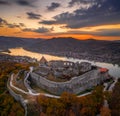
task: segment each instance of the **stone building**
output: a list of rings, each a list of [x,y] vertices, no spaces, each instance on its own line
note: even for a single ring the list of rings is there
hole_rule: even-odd
[[[91,64],[89,63],[84,62],[82,63],[74,63],[66,61],[56,61],[46,62],[46,61],[43,57],[42,64],[41,66],[40,64],[39,71],[37,72],[33,72],[30,74],[31,79],[35,85],[46,90],[47,91],[54,94],[59,95],[63,93],[64,91],[77,94],[81,92],[91,88],[104,82],[105,80],[110,78],[108,74],[108,70],[103,68],[99,68],[93,69],[91,68]],[[48,74],[52,74],[55,78],[66,78],[70,77],[68,81],[62,82],[57,82],[46,79],[48,78],[43,78],[48,76]],[[84,73],[80,74],[81,70]],[[44,62],[44,66],[43,64]]]
[[[51,61],[48,63],[50,67],[51,66],[53,68],[61,68],[74,67],[75,63],[68,61]]]
[[[86,62],[82,62],[80,63],[81,71],[85,72],[91,70],[91,63]]]
[[[43,55],[39,62],[39,66],[46,65],[48,62]]]

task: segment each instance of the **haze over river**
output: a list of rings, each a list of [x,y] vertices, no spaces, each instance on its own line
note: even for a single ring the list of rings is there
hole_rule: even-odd
[[[91,61],[80,59],[74,59],[76,58],[72,59],[74,58],[61,57],[50,55],[37,53],[25,50],[26,49],[20,48],[16,48],[12,49],[9,49],[10,53],[5,53],[13,56],[28,56],[32,58],[37,58],[35,59],[40,60],[43,55],[48,61],[53,60],[66,60],[74,62],[83,62],[83,61],[92,63],[94,65],[102,67],[107,68],[109,69],[109,73],[112,77],[113,76],[117,78],[120,77],[120,65],[119,67],[116,63],[115,65],[109,63],[97,62]]]

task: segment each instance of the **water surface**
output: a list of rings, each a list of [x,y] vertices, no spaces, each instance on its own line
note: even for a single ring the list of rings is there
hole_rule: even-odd
[[[87,60],[79,59],[72,58],[62,57],[54,56],[52,55],[42,54],[34,52],[28,51],[22,48],[16,48],[12,49],[9,49],[10,53],[4,52],[4,53],[14,56],[27,56],[33,58],[37,58],[35,59],[40,60],[43,55],[48,61],[53,60],[66,60],[74,62],[89,62],[94,65],[102,67],[107,68],[109,69],[109,73],[112,77],[113,76],[117,78],[120,77],[120,68],[117,64],[115,65],[114,65],[110,63],[96,62]]]

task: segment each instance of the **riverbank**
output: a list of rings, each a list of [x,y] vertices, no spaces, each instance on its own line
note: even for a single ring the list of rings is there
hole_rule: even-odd
[[[0,60],[3,60],[1,59],[8,61],[9,61],[9,57],[11,62],[12,61],[14,60],[15,61],[22,62],[26,61],[24,62],[36,62],[36,58],[38,62],[41,58],[43,55],[48,61],[53,60],[65,60],[75,62],[79,62],[83,61],[92,63],[92,65],[94,65],[107,68],[109,69],[110,76],[111,75],[114,77],[118,77],[116,78],[120,77],[120,69],[119,62],[120,62],[119,60],[118,64],[114,65],[116,64],[112,64],[112,63],[114,60],[109,63],[108,63],[104,61],[103,63],[102,60],[91,60],[93,59],[88,57],[90,56],[86,57],[88,56],[80,57],[78,59],[77,55],[75,58],[75,55],[72,57],[67,56],[63,53],[60,54],[59,52],[59,54],[54,52],[50,53],[46,52],[46,54],[37,53],[37,52],[28,51],[22,48],[13,48],[15,49],[10,49],[10,52],[12,52],[7,55],[5,53],[5,56],[1,55],[3,56],[0,56]],[[109,59],[109,57],[106,58]],[[52,55],[47,55],[50,54]],[[105,60],[107,61],[109,60]]]
[[[60,57],[65,57],[69,59],[73,58],[74,59],[81,59],[97,62],[110,63],[114,65],[116,65],[116,64],[120,66],[120,59],[119,61],[120,57],[120,56],[116,57],[114,55],[112,56],[102,55],[104,56],[91,54],[77,53],[70,53],[72,54],[67,53],[63,53],[49,52],[51,53],[47,52],[43,54],[54,55]]]

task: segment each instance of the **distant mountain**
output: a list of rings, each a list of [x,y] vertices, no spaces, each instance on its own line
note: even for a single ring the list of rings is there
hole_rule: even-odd
[[[37,39],[27,38],[9,37],[5,37],[1,36],[0,39],[0,50],[18,47],[22,47],[27,50],[40,53],[45,53],[54,55],[72,57],[86,59],[90,60],[99,61],[103,61],[115,63],[120,64],[120,41],[113,41],[97,40],[93,39],[83,40],[79,40],[74,38],[68,37],[64,37],[48,39]]]
[[[41,39],[35,39],[29,38],[25,39],[27,38],[12,37],[8,37],[0,36],[0,49],[5,49],[19,47],[25,47],[26,48],[31,45],[37,43],[35,42],[39,42],[43,40]]]
[[[90,39],[86,39],[86,41],[97,41],[97,40],[93,38],[88,38]]]
[[[84,40],[80,40],[69,37],[64,37],[48,39],[47,40],[43,39],[37,39],[27,38],[29,39],[14,37],[2,37],[1,35],[0,40],[0,49],[5,49],[18,47],[22,47],[28,50],[37,52],[42,53],[46,53],[65,56],[66,55],[71,56],[71,55],[73,56],[77,54],[78,55],[82,55],[86,54],[92,56],[92,55],[95,56],[99,55],[97,56],[101,57],[106,56],[106,58],[114,55],[117,57],[118,56],[120,56],[120,42],[118,41],[112,41],[98,40],[92,39]]]
[[[99,50],[102,49],[107,49],[107,46],[112,43],[113,43],[115,42],[107,41],[103,41],[92,39],[84,40],[80,40],[72,38],[53,38],[51,39],[42,41],[35,43],[32,44],[30,48],[32,49],[30,50],[36,50],[38,52],[91,52],[91,54],[93,50],[94,52]]]
[[[114,41],[120,43],[120,40],[116,40]]]
[[[48,40],[47,40],[33,44],[32,46],[35,46],[35,47],[37,51],[46,52],[60,52],[65,51],[63,52],[70,50],[74,48],[72,47],[79,46],[79,40],[71,38],[53,38]],[[32,47],[30,48],[33,49]]]

